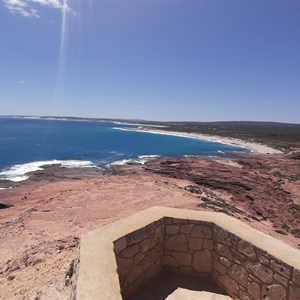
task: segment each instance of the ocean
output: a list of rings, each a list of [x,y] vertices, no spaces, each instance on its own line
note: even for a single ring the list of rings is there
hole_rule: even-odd
[[[43,165],[58,164],[68,168],[96,166],[105,169],[111,164],[123,164],[129,161],[143,163],[150,159],[161,156],[176,157],[189,156],[226,156],[225,151],[247,151],[247,149],[220,143],[181,137],[141,132],[120,130],[121,129],[138,127],[134,125],[99,122],[61,120],[12,118],[0,118],[0,180],[22,181],[28,178],[27,173],[33,171],[42,169]]]

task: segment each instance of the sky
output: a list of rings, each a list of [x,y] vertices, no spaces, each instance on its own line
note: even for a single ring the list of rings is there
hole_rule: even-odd
[[[257,0],[175,0],[104,0],[0,0],[0,115],[43,115],[138,119],[165,121],[268,121],[300,123],[300,0],[291,1]]]

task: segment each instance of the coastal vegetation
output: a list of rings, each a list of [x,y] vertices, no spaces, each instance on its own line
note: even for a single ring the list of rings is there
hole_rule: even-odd
[[[162,122],[155,122],[154,124],[167,126],[163,130],[169,131],[173,131],[205,134],[244,140],[251,142],[265,144],[273,148],[286,152],[290,151],[291,149],[300,147],[300,124],[277,123],[273,122]]]

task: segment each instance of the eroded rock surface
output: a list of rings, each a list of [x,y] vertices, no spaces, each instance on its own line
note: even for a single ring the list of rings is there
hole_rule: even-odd
[[[293,228],[299,228],[300,216],[299,195],[292,192],[291,186],[298,191],[300,190],[300,162],[293,157],[277,156],[263,156],[237,160],[235,164],[225,163],[221,160],[188,158],[179,160],[173,159],[164,159],[147,164],[145,168],[146,171],[173,178],[184,179],[188,179],[197,185],[190,188],[191,193],[198,193],[207,206],[213,206],[221,208],[230,212],[229,204],[248,213],[256,218],[270,221],[274,226],[279,227],[283,226]],[[213,191],[221,192],[231,199],[227,202],[214,195],[208,198],[204,195],[203,188],[207,188]]]
[[[297,248],[300,242],[296,236],[300,234],[299,222],[300,218],[300,162],[297,156],[281,155],[249,156],[240,160],[196,158],[176,159],[162,159],[143,165],[135,165],[115,167],[112,171],[114,175],[106,175],[98,170],[70,170],[63,170],[49,167],[45,171],[37,173],[26,183],[11,189],[0,190],[0,202],[3,209],[0,209],[0,299],[67,299],[69,292],[68,281],[66,277],[80,235],[96,228],[155,205],[193,209],[222,211],[246,222],[251,226],[284,241]],[[247,245],[238,245],[248,256],[254,255]],[[180,233],[188,233],[192,229],[187,226]],[[242,276],[240,270],[232,270],[233,274]],[[169,227],[170,232],[175,232],[179,228]],[[252,284],[253,296],[256,292],[255,283]],[[263,261],[263,257],[258,258]]]

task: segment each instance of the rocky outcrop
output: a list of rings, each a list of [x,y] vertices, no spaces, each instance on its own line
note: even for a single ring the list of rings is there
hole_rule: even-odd
[[[163,159],[147,164],[145,168],[146,171],[174,178],[187,179],[198,185],[192,189],[194,194],[196,189],[200,187],[224,193],[230,197],[230,202],[236,207],[243,210],[256,218],[271,221],[273,225],[279,227],[285,224],[296,229],[300,223],[300,210],[289,192],[285,190],[284,185],[285,181],[293,181],[295,185],[300,183],[300,164],[293,159],[283,156],[274,158],[264,156],[236,161],[234,165],[218,160],[193,158],[179,159]],[[214,199],[215,201],[219,201],[219,207],[222,206],[222,200]],[[202,200],[207,201],[206,197],[202,197]]]
[[[299,219],[300,205],[300,163],[298,159],[284,155],[268,156],[252,156],[237,160],[197,158],[177,159],[162,159],[142,165],[115,166],[113,172],[116,176],[103,175],[98,169],[65,169],[58,167],[50,167],[31,176],[29,180],[12,189],[0,190],[1,215],[0,230],[0,250],[1,254],[0,267],[0,291],[8,300],[12,290],[17,295],[27,295],[27,291],[49,290],[49,286],[41,285],[37,269],[50,259],[51,266],[43,275],[44,282],[54,282],[50,271],[60,272],[63,285],[66,271],[79,236],[86,232],[155,205],[203,210],[212,210],[221,211],[241,219],[256,228],[283,240],[295,247],[299,247],[299,239],[294,236],[300,236]],[[64,258],[64,263],[51,260],[59,255]],[[176,231],[176,227],[168,227],[169,234]],[[189,227],[184,227],[182,233],[187,234]],[[285,235],[277,234],[270,225],[276,226],[276,231]],[[194,240],[191,240],[191,247],[197,247]],[[255,294],[255,282],[250,286]],[[52,299],[63,299],[60,295],[56,298],[52,295]],[[61,269],[63,265],[68,265],[62,272]],[[232,274],[236,274],[238,270],[234,269]],[[4,277],[14,279],[10,281]]]
[[[37,245],[32,246],[28,249],[21,255],[16,256],[9,260],[4,264],[0,265],[0,277],[10,274],[15,271],[30,266],[34,266],[62,251],[65,250],[75,249],[78,245],[79,241],[79,237],[69,237],[64,239],[51,241],[52,242],[42,242]]]

